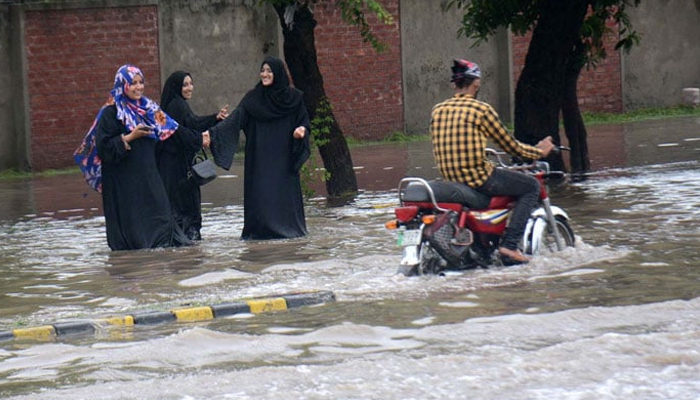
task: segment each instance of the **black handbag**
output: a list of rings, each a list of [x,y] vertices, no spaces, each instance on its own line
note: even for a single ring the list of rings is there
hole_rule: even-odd
[[[212,160],[208,159],[206,151],[203,150],[195,156],[188,172],[188,180],[191,184],[201,186],[210,182],[216,178],[216,166]]]

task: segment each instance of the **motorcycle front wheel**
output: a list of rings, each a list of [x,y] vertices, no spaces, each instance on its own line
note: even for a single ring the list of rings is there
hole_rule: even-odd
[[[557,252],[558,248],[554,231],[545,218],[540,218],[536,221],[527,242],[526,254],[535,255],[545,252]],[[555,224],[554,228],[558,231],[563,242],[566,247],[575,247],[575,235],[567,219],[559,214],[555,218]]]

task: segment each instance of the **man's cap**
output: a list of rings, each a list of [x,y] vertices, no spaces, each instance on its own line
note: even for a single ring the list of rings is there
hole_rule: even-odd
[[[452,76],[450,82],[454,82],[469,78],[474,79],[481,79],[481,72],[479,66],[475,63],[462,59],[455,59],[451,68],[452,72]]]

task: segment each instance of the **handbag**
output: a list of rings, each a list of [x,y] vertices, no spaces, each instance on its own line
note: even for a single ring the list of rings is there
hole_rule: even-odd
[[[191,184],[201,186],[210,182],[216,178],[216,167],[213,161],[208,158],[205,150],[203,150],[193,158],[193,161],[189,169],[187,178]]]

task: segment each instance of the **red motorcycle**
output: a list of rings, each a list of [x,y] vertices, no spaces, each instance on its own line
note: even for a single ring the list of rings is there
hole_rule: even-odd
[[[396,219],[386,223],[386,228],[398,231],[398,243],[404,250],[398,271],[408,276],[428,274],[444,274],[449,271],[455,271],[506,264],[497,256],[500,239],[504,233],[510,213],[515,203],[514,198],[506,196],[490,197],[474,190],[464,184],[444,181],[429,181],[416,177],[406,177],[399,182],[398,191],[400,204],[395,210]],[[536,161],[530,164],[506,164],[502,158],[506,153],[487,148],[487,155],[495,157],[499,167],[531,174],[540,182],[539,205],[532,212],[527,223],[520,250],[529,255],[537,255],[544,251],[560,251],[575,244],[575,237],[566,212],[557,206],[551,205],[545,182],[554,177],[563,178],[563,172],[558,171],[550,172],[548,162]],[[557,150],[569,150],[560,146]]]

